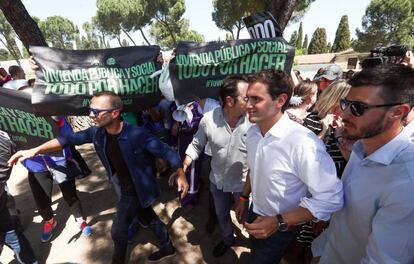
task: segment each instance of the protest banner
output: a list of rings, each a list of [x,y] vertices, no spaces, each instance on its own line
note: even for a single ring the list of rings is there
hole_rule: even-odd
[[[243,21],[252,39],[267,38],[275,38],[282,37],[282,33],[281,29],[279,25],[275,19],[269,11],[265,11],[261,12],[257,12],[250,16],[243,18]]]
[[[282,70],[290,73],[293,62],[295,50],[282,38],[273,38],[269,39],[248,39],[236,40],[225,42],[209,42],[205,43],[185,42],[179,42],[174,58],[169,65],[169,72],[176,102],[180,105],[203,98],[217,98],[219,93],[219,89],[225,77],[229,75],[238,74],[244,75],[259,72],[263,70]]]
[[[1,87],[0,94],[0,130],[7,132],[12,140],[16,145],[18,149],[27,149],[35,147],[54,138],[58,135],[58,124],[51,117],[36,116],[33,112],[30,94]]]
[[[95,94],[102,91],[111,91],[121,96],[124,106],[124,111],[130,111],[134,112],[145,109],[157,103],[161,98],[158,83],[158,76],[150,78],[153,73],[161,68],[161,64],[156,61],[161,49],[157,46],[141,46],[96,50],[65,50],[45,47],[31,46],[30,50],[39,67],[36,73],[36,80],[32,100],[35,112],[40,115],[87,115],[91,97]]]

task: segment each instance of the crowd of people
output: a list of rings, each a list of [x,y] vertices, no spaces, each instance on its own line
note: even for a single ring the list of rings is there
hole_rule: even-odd
[[[12,213],[14,206],[5,184],[12,168],[6,166],[21,162],[29,172],[28,178],[33,197],[44,223],[41,238],[42,243],[50,240],[57,225],[51,205],[51,190],[54,179],[58,184],[64,197],[84,236],[94,235],[76,193],[75,178],[88,176],[91,172],[74,146],[92,143],[114,187],[117,199],[116,214],[113,222],[111,235],[114,245],[112,263],[124,263],[128,260],[127,247],[139,225],[149,228],[157,238],[159,249],[148,256],[148,261],[157,261],[175,254],[176,250],[166,225],[159,218],[151,206],[161,193],[154,175],[172,172],[169,182],[177,184],[183,207],[197,207],[202,175],[208,175],[209,202],[206,232],[212,232],[217,223],[221,233],[221,240],[215,242],[211,255],[218,259],[231,249],[236,239],[231,210],[235,211],[237,220],[250,236],[250,263],[278,263],[289,251],[300,257],[302,263],[414,263],[414,241],[410,238],[414,231],[414,175],[410,168],[414,163],[414,109],[414,57],[409,51],[402,64],[386,64],[345,73],[338,65],[330,65],[318,71],[313,80],[301,79],[299,71],[289,75],[282,71],[267,70],[246,76],[234,75],[225,78],[220,89],[218,100],[207,98],[178,107],[164,98],[155,106],[138,113],[123,113],[121,98],[112,92],[100,92],[93,96],[89,110],[94,126],[74,133],[65,117],[54,117],[61,130],[58,137],[37,147],[13,153],[13,144],[4,132],[0,132],[0,245],[5,244],[13,249],[19,263],[36,263],[36,258],[28,240],[19,227],[17,215]],[[30,91],[30,84],[19,87],[7,84],[23,75],[13,68],[10,78],[5,76],[2,80],[4,88]],[[63,157],[48,156],[51,151],[64,151]]]

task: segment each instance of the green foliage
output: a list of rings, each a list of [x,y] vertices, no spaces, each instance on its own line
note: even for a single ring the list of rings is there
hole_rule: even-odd
[[[296,48],[298,49],[302,49],[303,33],[303,23],[301,22],[299,27],[298,34],[296,42]]]
[[[0,13],[0,41],[4,46],[7,50],[6,54],[1,54],[2,58],[7,58],[4,60],[13,60],[11,59],[17,60],[22,58],[22,56],[15,40],[17,36],[16,36],[15,32],[12,27],[6,19],[3,13],[1,11]]]
[[[158,9],[154,16],[155,22],[151,25],[150,29],[150,33],[151,37],[155,39],[156,43],[164,48],[170,49],[174,48],[179,40],[187,40],[191,41],[204,42],[204,37],[200,34],[193,30],[189,30],[189,20],[182,18],[185,11],[185,0],[156,0],[151,2],[156,5]]]
[[[289,43],[290,45],[295,47],[297,42],[298,34],[296,30],[291,34],[291,37]]]
[[[356,33],[357,39],[353,44],[353,48],[358,51],[368,51],[373,48],[380,45],[398,44],[406,44],[412,46],[414,45],[414,37],[412,32],[414,23],[414,0],[372,0],[370,4],[367,8],[364,16],[362,20],[362,30],[357,28]]]
[[[237,0],[213,0],[213,6],[214,10],[212,14],[212,18],[218,28],[222,29],[229,32],[232,36],[232,39],[239,39],[240,30],[244,28],[244,24],[242,19],[246,14],[247,10],[251,9],[258,10],[265,10],[265,1],[259,1]],[[236,31],[236,34],[233,32]]]
[[[0,61],[5,61],[9,60],[9,53],[6,49],[0,48]]]
[[[305,36],[304,41],[302,47],[303,49],[307,49],[308,47],[308,36],[306,33]]]
[[[337,28],[335,38],[332,48],[332,52],[336,53],[337,52],[343,51],[348,49],[351,47],[350,34],[348,19],[348,15],[343,15]]]
[[[213,0],[213,4],[214,10],[212,14],[213,21],[215,22],[218,28],[225,30],[231,33],[234,39],[238,39],[240,30],[245,26],[242,22],[242,18],[252,13],[265,10],[269,10],[269,6],[276,0]],[[315,0],[296,0],[295,7],[292,16],[290,18],[290,23],[295,23],[301,20],[311,5]],[[236,35],[234,34],[234,30],[236,30]],[[274,14],[277,21],[278,19]]]
[[[325,28],[317,28],[313,34],[313,35],[308,48],[308,53],[311,54],[315,54],[326,53],[327,51],[327,41],[326,32]]]
[[[326,52],[330,53],[334,51],[332,51],[332,46],[331,42],[328,42],[326,49]]]
[[[39,27],[45,37],[47,42],[51,44],[52,47],[67,49],[73,49],[73,42],[76,36],[79,32],[78,28],[70,20],[60,16],[50,16],[52,17],[47,17],[45,21],[39,21]]]

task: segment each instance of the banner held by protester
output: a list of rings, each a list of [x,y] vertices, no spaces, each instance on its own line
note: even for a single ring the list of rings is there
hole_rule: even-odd
[[[265,11],[261,12],[257,12],[250,16],[243,18],[243,21],[252,39],[267,38],[275,38],[282,37],[282,31],[279,25],[276,20],[273,16],[269,11]]]
[[[295,50],[282,38],[272,38],[270,39],[251,39],[235,40],[227,42],[209,42],[205,43],[185,42],[179,42],[174,58],[169,64],[170,76],[176,101],[179,105],[204,98],[218,98],[219,89],[224,79],[227,75],[240,74],[249,74],[259,72],[263,70],[282,70],[290,73],[293,62]]]
[[[1,88],[0,97],[0,130],[7,132],[12,140],[16,145],[19,150],[33,148],[54,138],[58,135],[58,124],[51,117],[36,116],[33,112],[31,101],[31,95],[24,92]]]
[[[145,109],[156,104],[161,98],[158,83],[158,77],[150,78],[152,74],[161,68],[161,64],[156,61],[161,51],[158,46],[141,46],[96,50],[65,50],[45,47],[31,46],[30,50],[40,69],[36,71],[36,80],[32,100],[35,113],[43,115],[82,115],[89,114],[88,109],[91,97],[95,94],[102,91],[111,91],[121,96],[125,111],[136,111]]]

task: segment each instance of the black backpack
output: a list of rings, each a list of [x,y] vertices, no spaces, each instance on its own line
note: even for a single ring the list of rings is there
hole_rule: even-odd
[[[8,166],[7,162],[10,158],[15,152],[15,146],[14,144],[7,133],[1,130],[0,131],[0,183],[4,182],[8,180],[10,176],[12,168]]]

